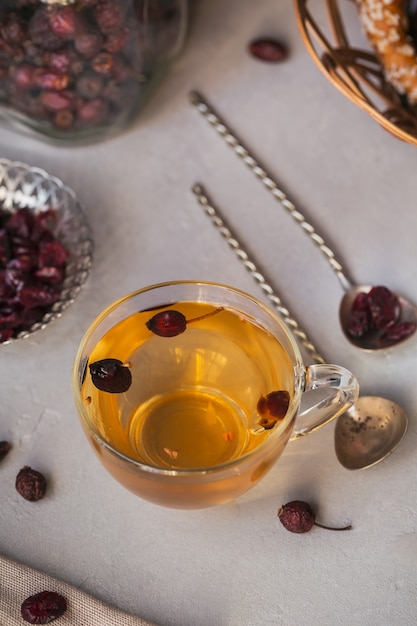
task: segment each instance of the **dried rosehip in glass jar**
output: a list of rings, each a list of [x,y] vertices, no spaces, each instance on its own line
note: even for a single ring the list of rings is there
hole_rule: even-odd
[[[167,66],[179,52],[183,44],[186,31],[188,0],[10,0],[0,3],[0,112],[5,119],[16,127],[59,142],[86,142],[104,138],[124,128],[132,119]]]

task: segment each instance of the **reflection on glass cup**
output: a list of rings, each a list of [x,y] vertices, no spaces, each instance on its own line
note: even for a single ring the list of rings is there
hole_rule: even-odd
[[[73,370],[73,393],[84,430],[100,461],[118,481],[140,497],[161,505],[179,508],[199,508],[225,503],[239,496],[256,484],[279,458],[289,440],[308,433],[341,414],[356,401],[359,385],[350,371],[335,365],[304,365],[296,342],[288,328],[273,311],[255,298],[231,287],[211,283],[182,281],[154,285],[130,294],[109,306],[90,326],[80,344]],[[299,409],[303,391],[328,388],[327,397],[300,414]],[[294,430],[295,420],[307,416],[309,424],[300,431]]]

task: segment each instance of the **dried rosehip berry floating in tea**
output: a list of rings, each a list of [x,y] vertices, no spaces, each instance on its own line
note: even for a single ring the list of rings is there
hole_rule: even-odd
[[[162,311],[156,314],[149,320],[146,323],[147,328],[156,335],[163,337],[174,337],[185,332],[187,325],[199,321],[216,314],[223,310],[223,307],[219,307],[204,315],[187,320],[185,316],[180,312],[176,310],[170,310]]]
[[[17,476],[15,485],[18,492],[23,498],[29,501],[37,501],[41,499],[46,495],[47,483],[43,474],[25,465],[19,472]]]
[[[285,416],[287,412],[290,400],[290,395],[288,391],[284,390],[282,391],[275,391],[270,393],[266,396],[262,396],[258,401],[257,406],[257,411],[261,418],[258,423],[267,430],[273,428],[277,422],[282,420]]]
[[[248,48],[250,54],[257,59],[267,62],[280,62],[288,58],[288,50],[286,45],[276,39],[270,38],[258,38],[249,43]]]
[[[24,620],[31,624],[47,624],[61,617],[67,611],[67,603],[65,598],[60,594],[50,591],[44,591],[26,598],[21,606],[21,615]]]
[[[155,314],[146,324],[147,328],[156,335],[163,337],[173,337],[183,333],[186,329],[187,321],[185,317],[181,312],[174,310],[168,310]]]
[[[277,514],[280,521],[287,530],[293,533],[304,533],[310,531],[313,526],[315,525],[325,529],[341,531],[342,530],[349,530],[353,527],[351,525],[335,528],[323,525],[317,522],[316,521],[316,513],[310,504],[306,502],[298,500],[294,500],[284,505],[279,508]]]
[[[92,381],[96,388],[102,391],[110,393],[124,393],[130,388],[132,381],[132,375],[128,366],[118,359],[107,358],[98,361],[89,365],[90,372]]]

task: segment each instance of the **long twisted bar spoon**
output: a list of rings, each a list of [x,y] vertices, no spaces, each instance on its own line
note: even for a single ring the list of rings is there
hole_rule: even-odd
[[[360,469],[377,464],[393,452],[405,435],[408,424],[408,418],[401,407],[388,399],[374,396],[360,396],[354,406],[337,418],[334,436],[336,456],[341,464],[348,469]],[[196,184],[191,188],[199,203],[213,224],[275,308],[280,316],[284,320],[315,362],[322,363],[327,362],[289,311],[278,294],[259,270],[255,262],[242,247],[235,235],[225,223],[201,184]]]
[[[350,314],[354,300],[360,292],[369,292],[373,285],[353,285],[342,265],[337,259],[335,254],[315,228],[297,208],[295,204],[279,186],[269,173],[263,168],[241,141],[230,129],[223,120],[206,101],[200,93],[193,91],[190,95],[190,101],[237,155],[249,168],[255,176],[272,195],[289,213],[294,220],[310,238],[323,254],[337,277],[345,293],[339,308],[339,317],[342,329],[347,339],[354,345],[365,350],[378,350],[393,346],[380,342],[380,333],[367,333],[360,337],[354,337],[348,331]],[[412,303],[398,295],[401,311],[401,321],[406,324],[402,326],[403,332],[402,340],[412,336],[417,326],[417,309]]]
[[[194,193],[210,218],[221,234],[267,297],[280,316],[290,328],[292,332],[315,362],[320,363],[325,363],[326,361],[308,337],[305,331],[301,329],[298,323],[292,316],[278,295],[271,286],[255,264],[241,246],[209,201],[201,185],[197,184],[193,188]]]

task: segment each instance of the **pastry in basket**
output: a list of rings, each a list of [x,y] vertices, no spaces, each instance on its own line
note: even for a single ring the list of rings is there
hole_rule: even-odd
[[[408,33],[407,0],[356,0],[360,19],[366,35],[370,43],[374,49],[383,67],[386,79],[394,86],[399,93],[405,95],[411,104],[417,103],[417,51]]]

